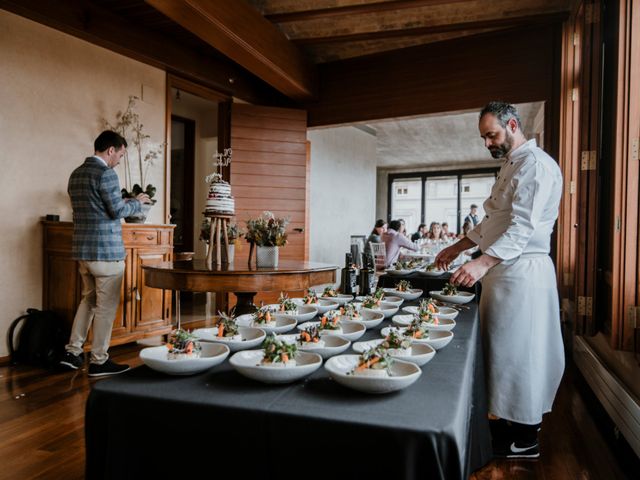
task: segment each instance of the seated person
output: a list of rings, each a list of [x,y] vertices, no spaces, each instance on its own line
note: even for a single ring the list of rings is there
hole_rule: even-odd
[[[387,231],[387,223],[382,219],[378,219],[375,224],[374,227],[366,241],[365,247],[365,251],[371,253],[370,244],[371,242],[376,243],[383,243],[382,237],[383,233]]]
[[[396,262],[400,254],[400,248],[403,247],[413,251],[417,251],[418,247],[414,245],[411,241],[399,232],[401,225],[400,220],[392,220],[389,224],[388,231],[382,235],[383,242],[385,243],[386,249],[386,265],[387,267]]]
[[[420,224],[417,231],[411,236],[411,240],[415,242],[416,241],[424,237],[424,236],[426,232],[426,224]]]
[[[455,233],[449,231],[448,223],[447,222],[443,222],[441,226],[442,226],[442,233],[443,237],[448,238],[454,238],[456,237]]]
[[[425,237],[431,240],[441,240],[445,238],[442,234],[442,228],[439,222],[431,222],[429,229]]]

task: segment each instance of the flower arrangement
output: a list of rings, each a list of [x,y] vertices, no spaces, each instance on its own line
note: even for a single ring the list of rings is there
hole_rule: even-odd
[[[230,245],[233,244],[244,235],[244,231],[235,224],[229,223],[227,226],[227,237]],[[202,222],[200,231],[200,235],[199,239],[209,244],[211,225],[211,218],[205,217]]]
[[[246,221],[247,229],[245,236],[246,240],[258,246],[264,247],[283,246],[287,245],[287,236],[286,227],[289,223],[289,218],[276,218],[273,213],[266,211],[258,219],[250,219]]]
[[[112,124],[104,118],[102,122],[105,128],[115,131],[125,138],[129,146],[123,158],[125,188],[122,189],[122,198],[133,198],[140,193],[145,193],[151,198],[156,194],[156,188],[148,183],[143,190],[147,178],[149,167],[164,153],[165,143],[154,144],[149,142],[150,136],[144,132],[139,115],[136,111],[136,103],[140,98],[131,94],[127,107],[124,112],[118,111],[116,115],[116,123]],[[134,184],[134,176],[132,172],[132,164],[129,149],[134,151],[133,162],[137,162],[137,176]]]

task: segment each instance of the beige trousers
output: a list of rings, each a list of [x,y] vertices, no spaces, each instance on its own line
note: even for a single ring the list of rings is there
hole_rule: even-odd
[[[86,340],[89,329],[93,325],[93,332],[91,356],[90,363],[103,364],[108,358],[108,349],[114,320],[120,301],[120,295],[125,266],[124,261],[79,261],[79,272],[83,281],[82,299],[75,316],[73,324],[69,343],[65,350],[77,356],[83,352],[82,347]]]

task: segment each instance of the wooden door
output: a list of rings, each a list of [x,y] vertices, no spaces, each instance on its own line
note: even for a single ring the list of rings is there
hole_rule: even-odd
[[[170,318],[170,292],[159,289],[147,287],[144,281],[144,271],[142,267],[146,265],[155,265],[170,260],[171,254],[167,249],[156,248],[139,248],[134,250],[133,260],[134,264],[133,273],[133,286],[131,299],[134,322],[134,330],[150,330],[164,328]]]

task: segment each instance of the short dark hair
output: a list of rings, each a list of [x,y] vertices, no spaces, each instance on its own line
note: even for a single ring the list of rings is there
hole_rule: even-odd
[[[396,231],[399,231],[401,224],[400,220],[391,220],[388,225],[389,229],[392,229]]]
[[[448,223],[446,222],[442,222],[441,226],[443,227],[446,226],[448,227]]]
[[[375,228],[379,228],[383,227],[386,223],[386,221],[382,219],[378,219],[375,223],[374,229]]]
[[[470,209],[478,208],[478,205],[474,204],[471,204],[470,207]]]
[[[105,151],[109,149],[109,147],[113,147],[118,151],[123,145],[126,149],[127,145],[126,139],[116,132],[109,130],[105,130],[95,139],[94,144],[94,152],[101,152]]]
[[[493,114],[503,128],[506,128],[507,122],[512,118],[516,119],[518,127],[522,130],[522,124],[519,115],[515,106],[506,102],[496,101],[491,101],[480,111],[480,119],[486,114]]]
[[[422,223],[418,225],[417,231],[418,231],[424,227],[426,227],[426,224]]]

